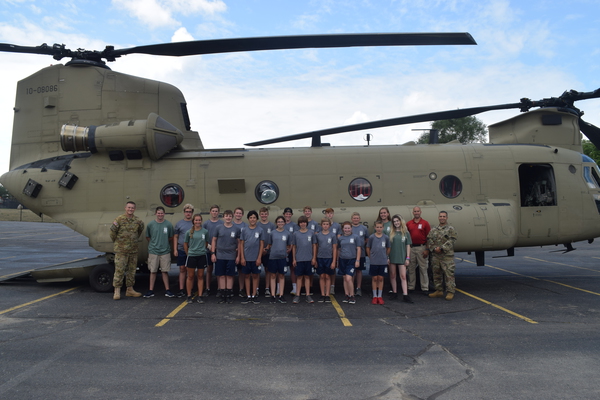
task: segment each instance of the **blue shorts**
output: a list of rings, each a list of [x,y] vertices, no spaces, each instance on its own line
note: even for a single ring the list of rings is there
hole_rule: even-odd
[[[338,273],[341,275],[345,275],[354,276],[356,259],[341,259],[340,257],[339,262],[339,266]]]
[[[201,256],[191,256],[187,257],[187,259],[184,265],[188,268],[197,269],[204,269],[208,266],[208,262],[206,254]]]
[[[302,276],[311,276],[314,274],[313,267],[311,264],[311,261],[301,261],[296,263],[297,264],[295,270],[295,271],[297,277]]]
[[[242,273],[245,274],[260,274],[261,270],[261,267],[256,265],[256,261],[246,261],[246,265],[242,267]]]
[[[369,272],[370,276],[374,276],[372,277],[378,276],[387,277],[388,275],[388,265],[375,265],[371,264],[370,267]]]
[[[318,275],[326,274],[329,275],[334,275],[336,271],[336,269],[335,268],[331,268],[331,264],[333,260],[332,258],[317,258],[317,271],[316,271]]]
[[[236,276],[236,269],[235,260],[227,260],[217,259],[214,268],[214,276]]]
[[[268,271],[271,273],[280,274],[284,275],[287,271],[286,259],[282,259],[270,259],[269,262],[268,267]]]
[[[177,262],[177,266],[185,266],[186,264],[187,259],[187,255],[184,250],[178,250]]]
[[[271,253],[267,252],[261,256],[261,260],[262,266],[264,266],[266,271],[268,269],[267,267],[269,263],[270,254]]]
[[[361,257],[359,263],[359,265],[358,270],[362,270],[361,271],[366,269],[365,265],[366,259],[366,257]]]

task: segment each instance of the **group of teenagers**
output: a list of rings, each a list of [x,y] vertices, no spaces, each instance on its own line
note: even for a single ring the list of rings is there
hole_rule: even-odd
[[[315,273],[319,276],[320,303],[330,302],[335,290],[336,273],[343,276],[344,303],[356,304],[356,296],[362,296],[362,282],[366,256],[370,260],[369,274],[372,279],[372,304],[384,304],[383,296],[384,278],[389,277],[391,281],[390,299],[397,298],[397,276],[400,276],[403,302],[413,303],[408,293],[407,272],[410,261],[412,240],[406,223],[400,215],[391,216],[388,207],[381,208],[374,224],[374,231],[370,236],[358,212],[352,213],[351,220],[341,223],[333,222],[334,210],[328,207],[320,221],[312,220],[312,207],[304,207],[302,215],[294,223],[292,208],[286,208],[282,216],[277,216],[274,223],[269,220],[269,210],[263,207],[257,212],[253,210],[246,214],[247,222],[243,221],[245,211],[240,207],[222,213],[218,205],[211,206],[209,220],[203,221],[202,215],[194,212],[192,204],[185,204],[184,219],[176,223],[171,235],[166,228],[160,236],[168,236],[172,243],[179,268],[179,292],[175,295],[168,289],[168,268],[161,268],[168,297],[187,297],[188,304],[194,301],[193,291],[195,283],[198,289],[195,301],[202,303],[210,293],[210,284],[213,273],[217,278],[219,303],[232,303],[234,280],[238,276],[239,296],[243,298],[242,303],[259,303],[259,285],[261,269],[265,269],[265,296],[273,303],[287,303],[284,295],[285,277],[289,270],[291,276],[293,303],[300,303],[300,296],[304,293],[306,302],[313,303],[312,292],[313,277]],[[425,265],[425,275],[421,270],[422,290],[427,295],[428,281]],[[155,279],[150,276],[150,291],[143,297],[152,297]],[[154,265],[150,272],[155,275],[158,270]]]

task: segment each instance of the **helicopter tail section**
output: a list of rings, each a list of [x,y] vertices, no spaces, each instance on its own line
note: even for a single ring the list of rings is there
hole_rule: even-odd
[[[67,154],[61,147],[60,133],[63,125],[80,126],[96,126],[118,124],[123,122],[148,119],[148,109],[159,115],[163,119],[183,133],[183,139],[178,142],[179,148],[190,150],[202,150],[203,146],[197,131],[192,132],[185,99],[179,89],[169,84],[115,72],[107,68],[85,65],[66,65],[58,64],[43,69],[22,80],[18,83],[15,103],[10,165],[11,170],[27,163]]]

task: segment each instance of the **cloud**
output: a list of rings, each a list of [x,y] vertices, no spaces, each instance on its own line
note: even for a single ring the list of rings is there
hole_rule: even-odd
[[[181,24],[173,14],[182,14],[188,16],[191,14],[201,14],[206,16],[210,16],[225,12],[227,8],[226,4],[220,0],[119,0],[112,0],[113,5],[119,8],[127,10],[133,16],[153,29],[163,27],[170,27],[177,26]]]

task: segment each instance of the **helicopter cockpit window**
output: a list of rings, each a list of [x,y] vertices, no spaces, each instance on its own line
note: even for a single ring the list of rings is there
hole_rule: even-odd
[[[178,206],[183,203],[184,196],[184,192],[180,185],[174,184],[168,184],[161,189],[160,195],[161,201],[165,206],[173,208]]]
[[[364,201],[368,199],[372,194],[372,186],[370,182],[366,179],[362,178],[356,178],[351,181],[348,187],[349,194],[354,200],[359,201]]]
[[[594,189],[600,189],[600,178],[595,168],[589,166],[585,166],[583,170],[584,177],[589,188]]]
[[[258,201],[264,204],[271,204],[276,201],[279,195],[279,188],[274,182],[266,180],[261,182],[256,186],[255,191],[255,195]]]
[[[522,207],[557,206],[557,201],[555,177],[552,166],[548,164],[523,164],[519,166],[519,176],[521,203]]]
[[[462,183],[458,177],[452,175],[448,175],[441,179],[439,187],[441,192],[445,197],[450,198],[456,198],[461,194],[462,190]]]

